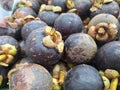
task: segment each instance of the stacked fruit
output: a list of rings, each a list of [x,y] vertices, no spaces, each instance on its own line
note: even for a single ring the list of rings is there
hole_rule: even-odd
[[[20,0],[13,12],[13,14],[4,18],[0,19],[0,90],[5,90],[4,86],[5,87],[9,87],[9,90],[119,90],[120,86],[120,51],[120,17],[119,12],[120,14],[119,0]],[[5,8],[11,7],[12,3],[8,1],[4,0],[2,4]]]

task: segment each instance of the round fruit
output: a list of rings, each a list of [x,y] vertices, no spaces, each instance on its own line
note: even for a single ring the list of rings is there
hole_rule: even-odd
[[[89,62],[95,55],[97,51],[97,46],[95,42],[92,38],[93,37],[91,37],[87,34],[81,33],[77,33],[75,34],[71,34],[65,41],[65,58],[66,56],[65,61],[68,62],[77,64]]]
[[[104,2],[105,0],[101,0],[101,3],[98,3],[98,7],[96,7],[94,6],[95,4],[93,4],[93,8],[91,8],[90,18],[93,18],[95,16],[102,13],[108,13],[108,14],[111,14],[117,18],[119,14],[119,10],[120,9],[119,6],[117,2],[115,2],[114,0],[108,0],[109,2]],[[99,5],[101,5],[99,9]],[[97,5],[97,4],[96,4]]]
[[[50,26],[54,26],[54,23],[56,19],[59,15],[60,14],[50,11],[41,11],[43,12],[39,12],[38,16],[39,18]]]
[[[19,7],[21,8],[17,8],[13,14],[13,17],[19,19],[20,18],[24,18],[26,16],[31,15],[35,17],[37,16],[35,12],[32,8],[28,7]]]
[[[114,41],[107,43],[101,47],[98,51],[96,56],[96,60],[94,61],[96,61],[96,65],[98,69],[102,70],[109,69],[114,69],[120,72],[120,42],[118,41]]]
[[[100,43],[104,43],[117,39],[120,34],[119,28],[120,30],[120,24],[117,18],[114,16],[110,14],[101,13],[103,14],[99,14],[92,18],[88,25],[88,34],[92,37],[98,42]]]
[[[81,65],[76,66],[69,70],[65,79],[64,84],[64,89],[62,90],[103,90],[103,82],[101,77],[98,71],[93,67],[88,65],[83,64]]]
[[[47,24],[45,22],[37,20],[33,20],[29,22],[28,22],[25,24],[24,25],[22,28],[21,33],[23,40],[26,40],[28,36],[32,31],[37,29],[42,28],[45,26],[47,26]]]
[[[10,66],[15,63],[18,59],[19,57],[20,59],[20,54],[19,56],[20,52],[20,48],[18,43],[17,40],[16,41],[13,37],[9,36],[0,36],[0,66],[6,66],[6,67]]]
[[[27,65],[22,65],[15,68],[11,70],[8,75],[9,79],[9,86],[10,90],[21,90],[22,87],[22,90],[52,90],[52,78],[50,74],[43,66],[35,64],[25,64]],[[13,70],[13,72],[11,71]]]
[[[60,32],[62,35],[64,40],[66,38],[71,34],[81,32],[83,28],[83,24],[81,19],[77,14],[71,13],[64,13],[62,14],[56,19],[54,24],[54,28]]]
[[[25,45],[26,49],[25,48],[26,55],[32,59],[37,63],[41,64],[46,67],[49,67],[47,66],[55,64],[61,59],[61,55],[63,51],[63,46],[64,48],[63,42],[61,36],[61,35],[58,31],[54,31],[56,30],[51,28],[51,27],[46,26],[45,28],[36,30],[32,32],[31,32],[26,41]]]

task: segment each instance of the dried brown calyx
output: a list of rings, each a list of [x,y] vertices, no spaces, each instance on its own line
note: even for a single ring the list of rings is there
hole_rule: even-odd
[[[94,26],[90,26],[88,30],[88,34],[96,40],[102,42],[103,42],[109,41],[115,39],[116,36],[118,32],[117,26],[115,24],[111,23],[106,23],[102,22],[104,23],[98,23],[98,24]]]
[[[66,66],[62,63],[60,63],[56,65],[55,66],[53,69],[53,75],[52,73],[53,81],[53,90],[61,90],[62,86],[64,82],[65,76],[67,75],[67,71]]]
[[[62,39],[62,34],[61,36],[60,32],[56,31],[55,29],[48,26],[46,26],[45,29],[45,33],[46,35],[43,39],[43,44],[47,47],[51,48],[55,48],[59,53],[62,53],[64,48],[64,43]]]
[[[31,7],[32,7],[32,3],[28,0],[21,0],[21,1],[17,6],[18,8],[26,6]]]
[[[46,11],[61,12],[62,12],[62,8],[59,6],[50,5],[42,4],[40,8],[39,12]]]
[[[102,8],[102,5],[112,2],[114,0],[95,0],[91,8],[90,9],[91,12],[93,12],[97,10]]]
[[[0,65],[3,66],[7,66],[5,67],[9,66],[9,65],[12,61],[13,63],[14,57],[17,53],[17,50],[15,46],[8,44],[3,44],[5,45],[1,45],[0,48]]]

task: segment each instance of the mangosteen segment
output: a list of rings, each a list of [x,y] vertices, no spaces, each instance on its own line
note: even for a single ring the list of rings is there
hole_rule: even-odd
[[[117,26],[115,24],[111,23],[108,23],[103,22],[99,23],[96,25],[91,26],[88,31],[88,34],[92,37],[98,41],[104,41],[102,42],[106,41],[113,40],[116,36],[118,32]]]
[[[62,39],[62,37],[60,33],[61,32],[56,31],[55,29],[48,26],[45,27],[45,32],[46,36],[42,39],[44,40],[42,40],[44,45],[49,48],[54,48],[60,53],[62,53],[64,48],[64,43]]]
[[[3,44],[5,45],[1,45],[0,48],[0,65],[3,66],[9,66],[9,65],[12,61],[13,60],[15,55],[17,54],[17,50],[15,46],[8,44]]]

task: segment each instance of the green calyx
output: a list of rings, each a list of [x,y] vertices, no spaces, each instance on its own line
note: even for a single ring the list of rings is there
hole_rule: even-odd
[[[9,66],[9,65],[12,61],[13,60],[15,55],[17,54],[17,50],[15,46],[8,44],[3,44],[5,45],[1,45],[0,48],[0,65],[3,66]]]

